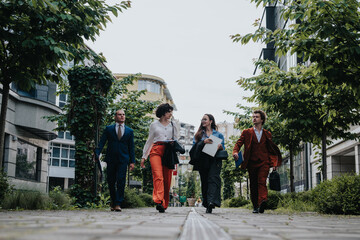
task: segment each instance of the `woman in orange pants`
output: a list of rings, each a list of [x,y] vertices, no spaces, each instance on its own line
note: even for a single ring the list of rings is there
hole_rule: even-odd
[[[166,103],[158,106],[156,110],[156,116],[160,119],[153,122],[150,127],[149,135],[143,150],[143,156],[140,163],[142,168],[145,168],[144,163],[146,159],[150,156],[150,162],[152,171],[153,179],[153,200],[156,204],[156,208],[159,212],[163,213],[167,209],[169,202],[169,197],[170,187],[172,176],[172,170],[162,165],[162,161],[161,159],[164,153],[165,149],[165,143],[172,140],[177,140],[178,136],[178,131],[176,126],[171,122],[173,107]]]

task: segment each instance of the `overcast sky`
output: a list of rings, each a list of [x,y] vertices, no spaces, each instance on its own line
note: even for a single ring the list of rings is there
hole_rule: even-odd
[[[131,8],[125,11],[112,21],[101,34],[95,43],[86,42],[97,53],[103,53],[107,60],[106,66],[114,73],[138,73],[154,75],[165,80],[178,110],[174,113],[174,117],[180,121],[198,126],[204,113],[210,113],[214,115],[217,122],[225,121],[233,123],[233,118],[223,113],[223,110],[237,111],[236,103],[244,103],[241,97],[247,94],[235,83],[239,78],[252,76],[254,69],[253,60],[259,57],[262,45],[258,44],[249,44],[244,46],[239,43],[233,43],[229,36],[237,33],[246,34],[254,31],[253,23],[256,19],[261,17],[263,11],[261,7],[257,8],[250,0],[224,0],[220,1],[212,0],[133,0]]]

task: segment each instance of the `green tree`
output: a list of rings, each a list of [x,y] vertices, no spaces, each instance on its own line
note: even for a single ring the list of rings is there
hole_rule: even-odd
[[[192,172],[188,174],[187,178],[187,182],[186,197],[189,198],[195,198],[196,192],[196,173],[197,172],[193,171]]]
[[[102,67],[89,67],[79,66],[69,71],[70,97],[70,105],[69,110],[66,114],[67,125],[70,130],[71,134],[75,136],[75,183],[72,187],[72,194],[76,199],[77,204],[82,207],[88,203],[97,202],[97,193],[98,187],[97,170],[96,165],[93,160],[93,156],[95,147],[95,140],[98,133],[98,126],[102,126],[105,118],[107,105],[108,105],[107,96],[114,79],[110,71],[106,70]]]
[[[130,1],[125,1],[112,6],[107,4],[101,0],[80,1],[38,0],[25,0],[21,1],[13,0],[0,1],[0,82],[2,85],[2,97],[0,127],[0,156],[3,156],[4,150],[4,143],[6,116],[10,88],[10,84],[14,82],[22,89],[28,90],[36,84],[45,84],[49,81],[60,82],[67,71],[60,66],[66,61],[74,60],[77,62],[89,58],[100,61],[103,60],[85,47],[84,40],[95,40],[95,38],[111,19],[110,18],[111,13],[117,16],[118,12],[130,7]],[[2,165],[2,157],[0,157],[0,169]]]
[[[299,0],[295,1],[283,1],[281,15],[284,20],[297,22],[285,28],[272,31],[266,27],[259,26],[259,22],[255,22],[255,25],[260,27],[253,33],[247,34],[243,36],[238,34],[232,36],[233,41],[245,44],[251,40],[266,43],[274,43],[278,55],[283,56],[290,52],[292,54],[296,53],[299,58],[302,58],[303,62],[309,61],[315,64],[314,68],[321,76],[321,83],[324,85],[336,85],[341,86],[345,83],[345,87],[354,92],[357,96],[356,101],[360,103],[359,67],[358,63],[360,59],[360,2],[356,0]],[[250,0],[258,5],[276,5],[278,0]]]
[[[334,139],[342,137],[349,138],[356,137],[348,133],[350,124],[358,124],[358,112],[360,104],[359,67],[357,63],[360,59],[360,47],[359,28],[360,24],[359,11],[360,4],[358,1],[332,0],[326,1],[320,0],[285,1],[281,12],[283,19],[297,22],[286,28],[273,31],[260,26],[255,32],[242,36],[238,34],[231,37],[233,41],[245,44],[252,40],[275,44],[277,56],[283,56],[289,52],[292,54],[296,53],[298,57],[310,62],[309,66],[293,70],[289,75],[271,66],[264,66],[265,71],[268,76],[258,80],[259,85],[255,88],[262,92],[253,97],[263,99],[257,101],[266,107],[277,102],[288,108],[287,112],[275,109],[283,119],[287,121],[286,124],[300,124],[298,134],[306,133],[311,128],[310,135],[305,138],[311,138],[316,142],[321,141],[322,149],[322,168],[324,179],[326,179],[326,149],[327,137]],[[302,122],[291,116],[287,116],[290,108],[298,110],[296,114],[309,113],[310,115],[299,118]],[[262,3],[276,4],[276,1],[252,0],[258,5]],[[289,128],[293,133],[292,138],[297,136],[293,128]],[[265,99],[259,95],[266,93]],[[275,78],[271,80],[270,76]]]
[[[314,82],[318,81],[319,76],[313,67],[298,66],[287,71],[281,71],[274,62],[259,60],[256,65],[261,69],[261,74],[252,78],[242,79],[237,82],[245,89],[253,91],[253,96],[247,99],[258,104],[270,115],[269,120],[266,125],[273,133],[274,141],[290,151],[290,178],[293,187],[292,158],[295,153],[300,150],[299,146],[301,142],[311,142],[317,144],[321,143],[323,152],[323,172],[325,178],[326,176],[326,144],[330,142],[326,140],[326,136],[332,139],[342,138],[347,139],[354,139],[358,136],[349,132],[350,124],[356,124],[360,123],[360,116],[359,111],[354,110],[358,107],[354,99],[353,92],[342,87],[334,86],[325,96],[318,91],[319,87]],[[311,84],[308,83],[311,78]]]

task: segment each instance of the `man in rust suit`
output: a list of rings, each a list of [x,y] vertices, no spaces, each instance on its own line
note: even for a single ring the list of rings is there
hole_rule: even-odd
[[[252,119],[254,127],[242,131],[242,133],[235,145],[233,151],[233,156],[236,162],[238,159],[238,154],[243,144],[244,146],[244,160],[241,165],[241,169],[247,169],[249,174],[250,184],[250,190],[251,200],[254,208],[253,213],[263,213],[266,206],[267,197],[268,193],[266,183],[270,168],[280,166],[282,160],[280,150],[272,141],[272,136],[270,132],[262,128],[263,125],[266,119],[266,114],[261,110],[257,110],[253,112]]]

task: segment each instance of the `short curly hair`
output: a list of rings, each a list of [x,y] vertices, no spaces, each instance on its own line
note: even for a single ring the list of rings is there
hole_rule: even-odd
[[[156,110],[156,115],[159,119],[160,118],[166,114],[168,112],[169,112],[173,111],[173,107],[169,104],[168,103],[164,103],[164,104],[159,105]]]
[[[266,119],[267,117],[265,112],[261,110],[256,110],[252,113],[255,114],[260,114],[261,120],[263,120],[263,123],[261,124],[265,124]]]

